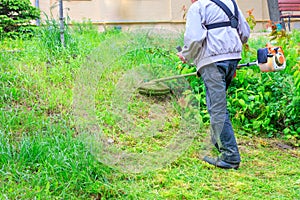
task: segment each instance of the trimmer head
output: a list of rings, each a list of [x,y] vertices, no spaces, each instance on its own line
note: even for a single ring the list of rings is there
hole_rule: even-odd
[[[151,81],[149,82],[143,82],[138,88],[139,93],[144,95],[153,96],[160,96],[169,94],[171,91],[169,87],[165,84],[161,82]]]
[[[149,81],[150,82],[143,82],[138,88],[140,94],[142,94],[152,96],[160,96],[168,94],[171,92],[171,89],[165,84],[163,82],[174,79],[178,79],[180,78],[192,76],[196,76],[197,74],[197,72],[192,72],[192,73],[176,75],[163,78],[161,78]]]

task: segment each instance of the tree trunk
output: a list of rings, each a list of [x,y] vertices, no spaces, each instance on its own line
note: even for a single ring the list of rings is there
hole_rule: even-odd
[[[270,20],[275,24],[276,24],[280,23],[283,28],[285,28],[285,24],[283,20],[281,22],[280,17],[280,13],[278,4],[278,0],[267,0],[269,13]]]
[[[267,0],[269,13],[270,20],[273,22],[275,22],[275,23],[280,21],[280,14],[278,4],[278,0]]]
[[[60,37],[62,46],[65,47],[65,43],[64,30],[64,23],[63,8],[63,0],[59,0],[59,12],[60,28]]]
[[[36,8],[40,9],[39,4],[39,0],[36,0],[35,3]],[[36,25],[39,26],[40,26],[40,19],[36,19]]]

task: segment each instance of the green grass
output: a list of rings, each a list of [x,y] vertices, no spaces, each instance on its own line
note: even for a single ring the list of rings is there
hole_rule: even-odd
[[[42,138],[40,134],[26,137],[16,144],[1,133],[1,162],[3,166],[1,170],[1,198],[16,199],[31,199],[35,198],[48,199],[89,199],[102,197],[106,199],[226,199],[298,199],[300,187],[299,182],[299,158],[300,154],[298,150],[287,150],[276,147],[281,141],[274,140],[265,140],[257,138],[239,138],[241,153],[243,161],[239,170],[224,170],[215,168],[206,164],[199,159],[199,141],[195,141],[188,151],[183,154],[179,159],[161,169],[146,173],[137,174],[121,173],[99,163],[87,150],[84,145],[69,134],[54,133],[50,135],[44,134]]]
[[[165,76],[175,72],[171,69],[179,63],[171,49],[179,43],[177,39],[165,38],[142,33],[137,35],[120,34],[112,30],[99,34],[85,25],[77,24],[77,31],[68,35],[72,40],[65,49],[57,47],[54,51],[52,46],[56,39],[52,34],[43,29],[45,36],[26,40],[1,40],[0,47],[5,50],[18,49],[22,51],[13,53],[4,51],[0,53],[0,195],[0,199],[300,199],[300,148],[291,147],[284,140],[241,136],[240,127],[235,126],[242,159],[240,170],[224,170],[212,167],[200,160],[205,153],[215,154],[207,144],[207,123],[199,118],[199,131],[185,151],[173,155],[173,161],[150,167],[139,173],[126,172],[111,163],[102,162],[104,155],[98,154],[82,138],[80,123],[89,127],[83,119],[77,119],[80,114],[73,102],[80,94],[95,95],[92,99],[96,118],[87,117],[87,121],[100,124],[105,137],[112,138],[115,145],[124,152],[141,153],[154,152],[164,148],[179,129],[180,119],[177,112],[182,108],[175,99],[170,98],[166,100],[142,97],[137,94],[127,106],[122,98],[127,93],[115,94],[116,86],[122,88],[122,80],[128,72],[143,69],[152,69],[153,76]],[[141,125],[140,130],[146,130],[157,112],[166,111],[164,117],[168,120],[159,131],[144,136],[126,134],[119,123],[122,116],[115,113],[117,103],[125,106],[125,117],[135,115],[136,125]],[[80,88],[80,77],[86,78],[84,75],[89,75],[87,79],[83,79],[86,88]],[[153,104],[158,104],[156,112],[150,112]],[[187,115],[194,110],[185,109]],[[190,98],[188,94],[181,101]],[[136,163],[125,160],[130,164]],[[48,36],[49,40],[44,39]]]

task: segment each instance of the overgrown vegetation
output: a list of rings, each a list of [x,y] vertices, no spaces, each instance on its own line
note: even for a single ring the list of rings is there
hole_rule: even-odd
[[[291,34],[287,34],[284,30],[277,31],[276,27],[273,27],[273,31],[266,43],[271,43],[276,46],[281,46],[284,50],[287,61],[287,68],[282,71],[274,73],[259,73],[259,69],[245,72],[241,70],[239,75],[234,83],[236,84],[236,88],[243,88],[243,94],[239,91],[240,95],[232,94],[238,102],[232,101],[232,104],[241,108],[235,110],[236,116],[241,116],[241,124],[245,129],[254,134],[262,134],[269,137],[284,135],[287,138],[291,139],[295,146],[299,146],[300,132],[300,116],[296,113],[299,113],[299,90],[300,90],[298,82],[299,77],[297,75],[300,69],[299,56],[299,50],[300,36],[299,31],[293,31]],[[251,42],[249,45],[252,49],[259,48],[255,43]],[[248,52],[245,52],[245,56],[251,57]],[[276,39],[274,41],[274,35]]]
[[[1,41],[0,66],[0,167],[0,199],[260,199],[300,199],[300,176],[299,149],[289,144],[299,145],[299,48],[299,30],[283,36],[279,32],[274,43],[283,47],[288,61],[286,70],[274,73],[262,73],[255,67],[239,70],[230,90],[228,101],[236,131],[242,157],[242,165],[238,171],[215,169],[200,160],[203,141],[201,135],[206,134],[201,131],[189,148],[175,161],[158,170],[137,174],[123,173],[103,164],[99,160],[82,141],[77,138],[78,134],[75,123],[72,103],[74,82],[75,77],[84,64],[89,63],[93,66],[101,66],[100,58],[110,64],[102,73],[103,82],[99,83],[96,105],[107,135],[119,136],[120,141],[126,143],[128,151],[156,150],[156,146],[152,144],[154,139],[159,145],[160,139],[168,140],[165,135],[159,134],[142,143],[132,143],[133,139],[119,133],[114,116],[105,114],[105,105],[110,106],[109,94],[114,90],[114,85],[126,71],[146,63],[154,66],[158,64],[170,66],[182,73],[193,71],[193,67],[182,65],[172,48],[162,47],[138,48],[125,54],[105,56],[109,54],[97,50],[101,44],[104,50],[111,42],[122,43],[123,32],[109,28],[101,34],[90,22],[80,23],[66,29],[67,42],[66,49],[59,45],[59,28],[56,21],[48,20],[45,26],[41,27],[32,39],[17,38],[13,40],[8,38]],[[202,108],[199,115],[202,122],[208,124],[209,118],[205,107],[204,88],[200,78],[189,78],[189,83],[196,92]],[[263,46],[273,38],[260,37],[249,41],[249,49],[244,52],[242,63],[256,60],[256,49]],[[141,38],[136,38],[130,41],[134,46],[143,46],[149,40],[169,44],[167,40],[155,41],[155,35],[146,35]],[[132,112],[140,112],[141,104],[131,104]],[[177,126],[177,121],[170,121],[167,126]],[[274,139],[283,136],[288,140]],[[263,139],[264,135],[273,138]],[[104,91],[100,86],[105,87]]]
[[[234,79],[228,92],[228,105],[231,116],[234,123],[239,129],[240,134],[251,136],[255,135],[265,137],[283,137],[289,140],[294,146],[300,146],[300,119],[299,100],[299,90],[300,92],[299,81],[300,60],[299,53],[300,35],[299,31],[294,30],[290,33],[280,30],[274,25],[270,34],[266,37],[260,37],[256,39],[251,39],[245,47],[242,57],[241,63],[254,62],[257,58],[256,50],[264,47],[269,43],[273,45],[282,47],[287,61],[287,66],[285,70],[278,72],[272,72],[262,73],[258,67],[251,67],[238,70],[236,78]],[[201,79],[194,78],[190,78],[191,84],[195,91],[205,94],[203,84]],[[183,65],[179,63],[178,68],[181,73],[187,73],[195,70],[193,66]],[[206,111],[202,109],[202,115],[205,116]],[[205,106],[205,100],[201,101]],[[207,115],[206,123],[209,119]]]

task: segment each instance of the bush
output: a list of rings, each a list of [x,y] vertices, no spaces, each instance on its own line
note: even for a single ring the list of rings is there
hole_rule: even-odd
[[[40,11],[36,8],[32,6],[30,0],[0,0],[0,34],[1,38],[6,37],[15,38],[21,36],[23,37],[32,35],[33,31],[34,30],[36,26],[31,23],[33,19],[34,20],[40,18]]]
[[[300,37],[300,31],[295,31],[288,33],[281,31],[277,31],[269,35],[271,38],[263,37],[256,39],[250,38],[249,43],[244,49],[241,63],[246,63],[256,60],[256,50],[259,48],[264,48],[266,44],[271,42],[276,46],[282,46],[287,62],[287,66],[285,70],[278,72],[261,73],[259,67],[244,68],[237,71],[237,75],[233,80],[231,86],[228,90],[228,108],[230,112],[233,123],[239,128],[239,133],[249,135],[257,135],[265,137],[283,137],[289,140],[293,145],[298,146],[300,145],[300,79],[299,47]],[[200,94],[201,97],[205,97],[205,91],[202,80],[193,77],[189,78],[190,83],[196,94]],[[209,122],[209,117],[206,110],[205,102],[205,98],[201,98],[200,102],[202,110],[199,110],[204,122]],[[187,65],[179,64],[180,73],[188,73],[195,70],[195,68]]]
[[[279,72],[267,73],[261,73],[255,69],[244,71],[240,71],[237,77],[233,83],[233,88],[228,92],[234,97],[229,100],[231,107],[231,111],[234,115],[235,121],[242,125],[243,128],[252,134],[259,135],[264,135],[270,137],[283,135],[283,136],[291,141],[295,146],[299,146],[300,142],[300,118],[299,114],[300,110],[299,106],[300,100],[299,73],[300,69],[299,60],[299,53],[300,31],[294,31],[288,34],[284,31],[273,30],[270,40],[274,45],[282,47],[284,51],[287,62],[287,66],[285,70]],[[255,42],[263,46],[264,44],[258,41],[253,41]],[[250,44],[250,46],[255,46],[254,44]]]

